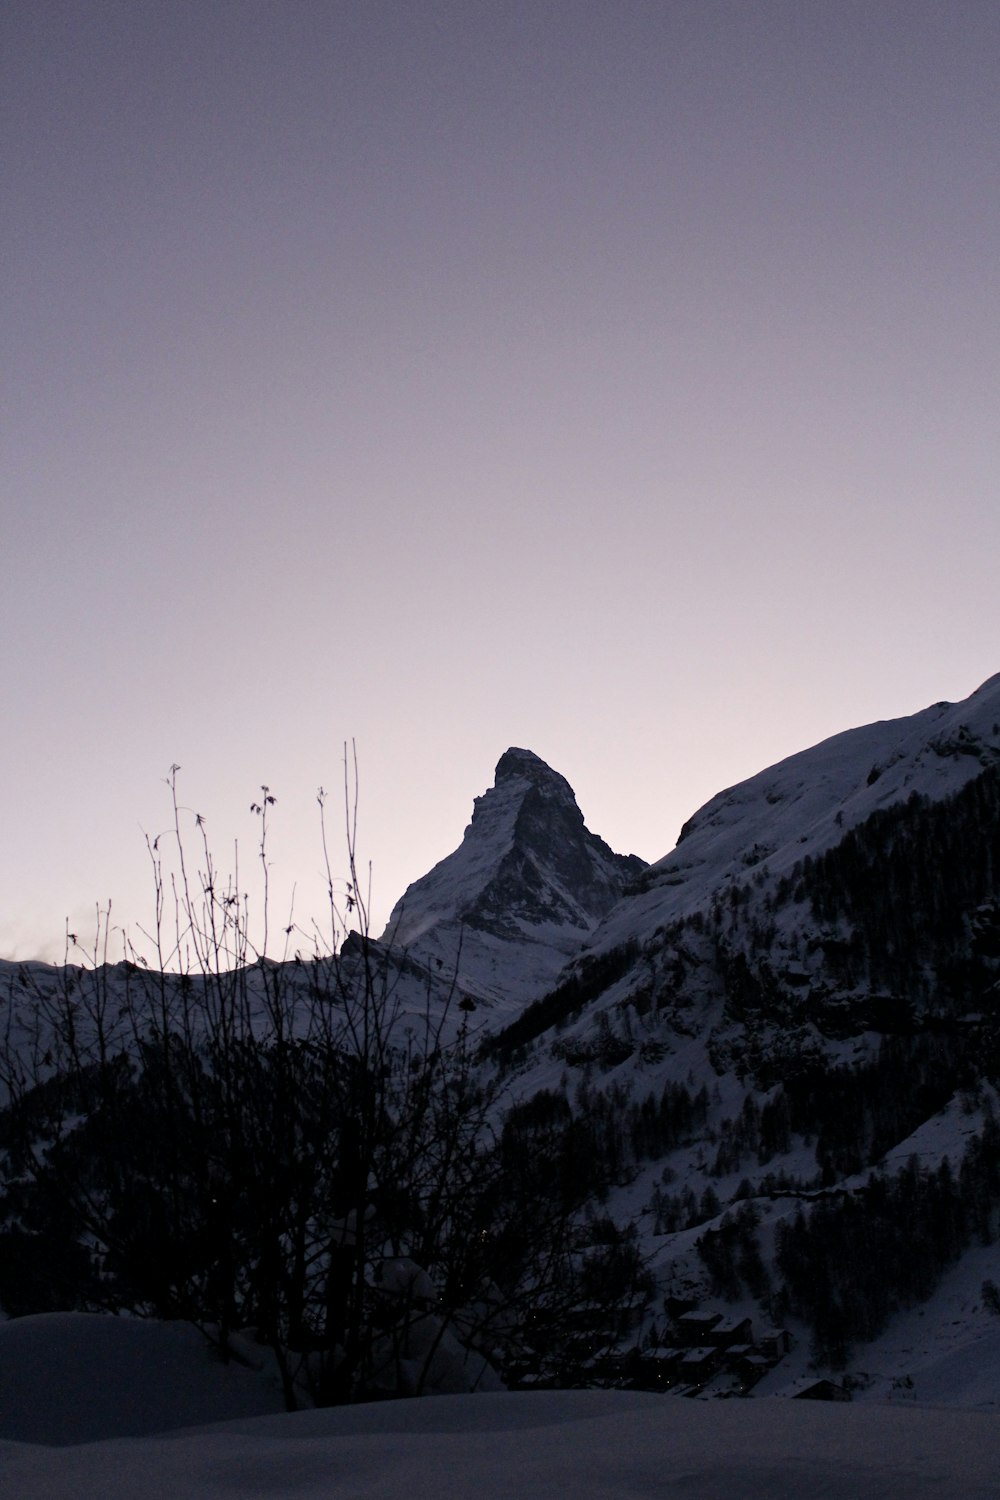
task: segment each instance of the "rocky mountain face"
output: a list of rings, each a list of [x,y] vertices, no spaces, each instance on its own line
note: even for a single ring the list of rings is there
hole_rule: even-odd
[[[438,985],[455,983],[463,995],[499,1008],[506,1016],[542,994],[647,866],[636,856],[615,854],[603,840],[588,830],[569,783],[530,751],[511,747],[498,761],[494,786],[477,799],[460,847],[409,888],[393,910],[380,942],[435,978]]]

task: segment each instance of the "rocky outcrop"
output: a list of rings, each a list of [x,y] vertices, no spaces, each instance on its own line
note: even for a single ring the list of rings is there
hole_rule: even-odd
[[[541,994],[646,866],[637,856],[616,854],[602,839],[588,830],[569,783],[531,751],[511,747],[497,763],[494,787],[475,800],[473,815],[460,847],[409,888],[394,910],[382,939],[416,960],[457,973],[464,994],[520,1004]]]

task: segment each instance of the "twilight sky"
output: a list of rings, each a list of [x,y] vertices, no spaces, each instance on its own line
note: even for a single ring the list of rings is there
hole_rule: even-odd
[[[375,929],[405,886],[456,845],[503,749],[528,746],[569,778],[590,826],[620,851],[662,857],[688,815],[721,788],[840,729],[965,696],[1000,666],[1000,6],[985,0],[146,0],[7,0],[2,9],[3,468],[0,501],[0,956],[62,956],[64,921],[85,933],[111,897],[114,924],[147,921],[152,895],[144,841],[168,823],[167,768],[179,762],[182,802],[204,815],[220,861],[251,866],[257,827],[247,808],[262,781],[276,793],[271,877],[280,914],[322,915],[315,790],[340,786],[344,740],[356,739],[361,770],[360,853],[373,862]]]

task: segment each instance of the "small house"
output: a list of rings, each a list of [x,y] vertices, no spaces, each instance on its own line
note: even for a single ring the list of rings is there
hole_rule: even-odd
[[[723,1362],[722,1351],[712,1345],[687,1349],[678,1365],[678,1378],[683,1381],[698,1384],[703,1383],[719,1370]]]
[[[748,1344],[733,1344],[725,1347],[724,1353],[726,1367],[732,1370],[736,1369],[740,1362],[747,1359],[755,1354],[754,1346]]]
[[[793,1399],[806,1399],[841,1402],[848,1402],[852,1399],[850,1391],[828,1379],[821,1379],[796,1392]]]
[[[759,1352],[777,1362],[792,1349],[793,1337],[788,1329],[769,1328],[760,1333],[755,1342]]]
[[[746,1389],[750,1389],[760,1381],[773,1367],[773,1362],[769,1359],[751,1351],[735,1359],[732,1368]],[[733,1351],[726,1351],[729,1358]]]
[[[667,1313],[674,1320],[685,1314],[696,1310],[698,1304],[696,1299],[692,1297],[681,1297],[674,1295],[667,1295],[664,1300],[664,1306]]]
[[[676,1381],[680,1364],[687,1350],[658,1346],[644,1351],[629,1363],[627,1371],[632,1388],[651,1391],[668,1389]]]
[[[721,1318],[708,1331],[706,1341],[722,1349],[735,1344],[748,1344],[752,1342],[752,1323],[750,1317],[740,1318]]]
[[[704,1345],[709,1342],[708,1335],[715,1326],[722,1321],[722,1313],[700,1310],[694,1310],[680,1316],[676,1321],[676,1325],[679,1342],[689,1347]]]

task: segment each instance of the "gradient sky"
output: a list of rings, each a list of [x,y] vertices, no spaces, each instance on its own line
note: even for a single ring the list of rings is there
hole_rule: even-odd
[[[341,784],[344,740],[356,739],[361,770],[360,854],[373,862],[375,928],[407,884],[452,849],[508,745],[531,747],[571,781],[588,822],[618,850],[656,859],[671,849],[682,821],[716,791],[840,729],[965,696],[1000,667],[1000,5],[985,0],[21,0],[2,6],[4,365],[0,626],[0,956],[61,955],[64,920],[86,932],[99,902],[123,925],[147,919],[151,897],[143,835],[167,824],[166,770],[179,762],[182,802],[203,814],[222,862],[237,838],[245,867],[257,833],[248,805],[262,781],[275,791],[272,881],[279,906],[297,881],[296,917],[322,913],[314,792]]]

